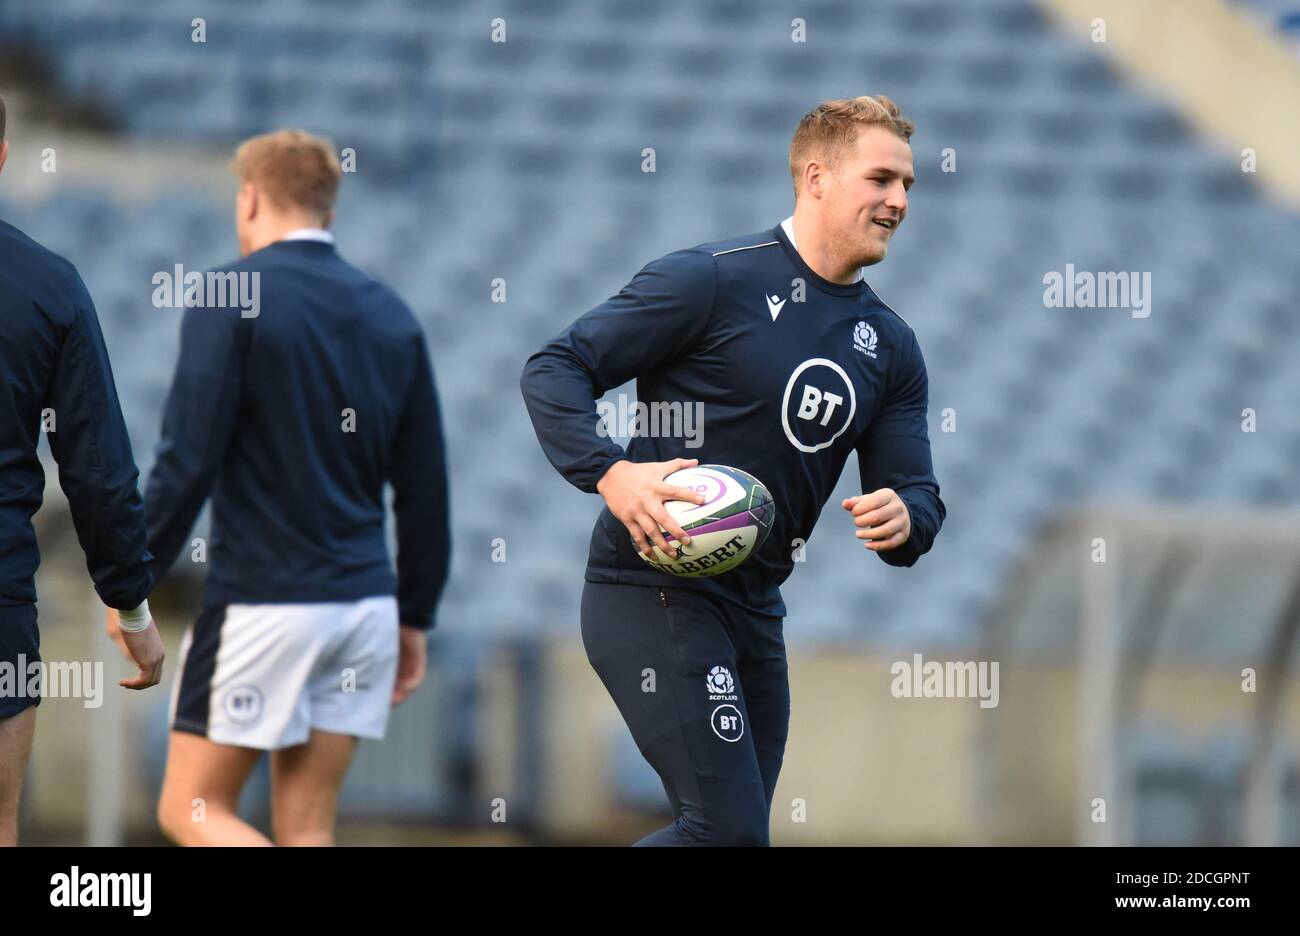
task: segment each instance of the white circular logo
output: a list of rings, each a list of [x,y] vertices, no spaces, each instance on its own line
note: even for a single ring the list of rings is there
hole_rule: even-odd
[[[789,377],[782,401],[782,425],[788,439],[800,452],[811,453],[829,447],[850,425],[856,410],[856,396],[853,385],[843,368],[832,360],[817,358],[802,362]]]
[[[729,704],[724,704],[717,707],[713,712],[711,718],[711,724],[714,731],[722,740],[733,743],[740,740],[744,732],[743,718],[736,706]]]
[[[263,704],[262,695],[256,687],[249,685],[243,685],[231,689],[225,696],[223,703],[224,712],[231,721],[240,724],[248,724],[257,720],[261,715]]]
[[[710,694],[726,695],[732,693],[734,684],[732,676],[728,669],[718,664],[710,670],[706,679]]]

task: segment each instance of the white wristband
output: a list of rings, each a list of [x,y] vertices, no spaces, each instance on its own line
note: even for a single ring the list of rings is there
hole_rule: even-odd
[[[152,621],[147,601],[145,599],[137,608],[130,610],[119,610],[119,626],[122,631],[132,633],[137,633],[146,629]]]

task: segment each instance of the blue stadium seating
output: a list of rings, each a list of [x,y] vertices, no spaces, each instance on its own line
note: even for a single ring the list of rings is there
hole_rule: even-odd
[[[786,4],[729,0],[523,4],[427,6],[419,1],[226,3],[208,16],[206,44],[189,41],[194,5],[171,0],[110,12],[97,0],[4,0],[0,39],[28,41],[45,52],[65,93],[96,99],[126,135],[223,145],[279,125],[302,126],[357,149],[359,172],[347,178],[336,227],[343,253],[400,289],[429,330],[451,441],[456,561],[442,616],[445,628],[495,634],[574,630],[587,538],[598,504],[556,478],[535,443],[514,382],[527,354],[578,314],[614,292],[646,261],[681,246],[766,227],[785,217],[791,200],[784,153],[798,116],[822,98],[880,91],[895,97],[918,123],[912,211],[886,263],[869,271],[871,285],[917,329],[931,374],[931,434],[950,519],[932,554],[912,570],[893,570],[855,549],[836,501],[858,486],[852,464],[787,590],[791,641],[972,641],[1013,563],[1041,523],[1081,502],[1129,498],[1280,503],[1300,496],[1300,374],[1289,361],[1298,328],[1290,301],[1300,287],[1300,219],[1251,187],[1228,155],[1203,145],[1165,104],[1121,81],[1088,49],[1055,34],[1026,0],[807,3],[808,44],[792,43]],[[160,191],[146,204],[124,204],[102,191],[63,191],[29,210],[4,202],[0,211],[77,263],[98,302],[142,467],[147,470],[176,343],[177,314],[148,304],[154,270],[215,264],[231,257],[230,205],[208,193]],[[1078,269],[1151,271],[1154,311],[1140,320],[1121,310],[1044,308],[1042,275],[1070,263]],[[490,41],[490,18],[506,18],[508,42]],[[1257,433],[1238,428],[1245,407],[1257,410]],[[491,562],[493,538],[506,539],[508,562]],[[507,281],[508,302],[491,302],[493,278]],[[641,172],[643,147],[655,148],[656,173]],[[956,151],[957,172],[939,170],[945,148]],[[957,431],[942,431],[945,410],[953,410]]]

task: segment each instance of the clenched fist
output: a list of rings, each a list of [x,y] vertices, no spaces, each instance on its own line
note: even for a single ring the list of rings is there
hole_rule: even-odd
[[[911,526],[910,514],[906,505],[893,489],[883,488],[874,492],[845,499],[841,506],[851,513],[857,528],[856,537],[864,541],[865,548],[877,552],[892,550],[904,544],[910,536]]]

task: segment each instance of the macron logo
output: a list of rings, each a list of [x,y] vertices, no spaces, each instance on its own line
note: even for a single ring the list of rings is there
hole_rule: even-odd
[[[786,301],[783,299],[778,302],[778,296],[775,294],[766,297],[767,305],[773,321],[776,320]]]

